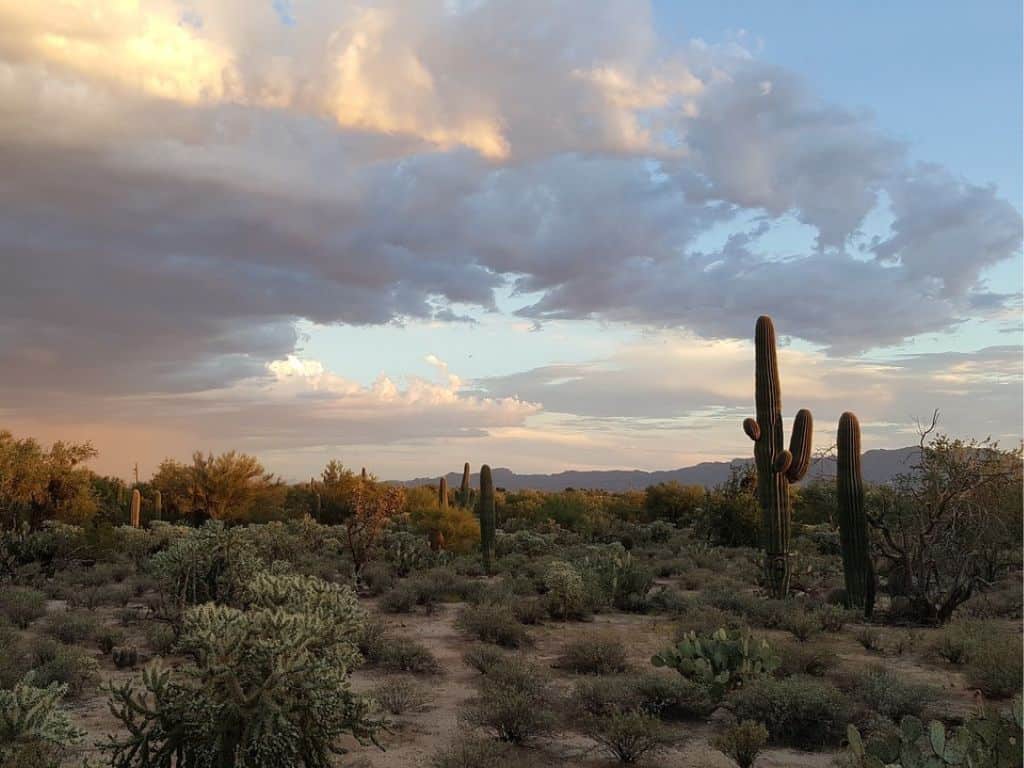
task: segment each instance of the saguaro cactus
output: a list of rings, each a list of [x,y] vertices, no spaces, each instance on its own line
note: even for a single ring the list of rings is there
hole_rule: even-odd
[[[438,498],[439,508],[444,511],[447,511],[448,507],[448,494],[447,481],[445,477],[441,477],[439,481]]]
[[[485,464],[480,468],[480,513],[481,551],[485,573],[491,573],[494,554],[495,538],[495,502],[493,481],[490,466]]]
[[[322,515],[322,496],[318,491],[314,491],[312,501],[312,516],[315,521],[320,522]]]
[[[837,485],[840,535],[846,592],[848,606],[862,608],[868,617],[872,614],[875,596],[875,576],[870,551],[868,528],[864,507],[864,497],[860,458],[860,433],[859,422],[855,414],[847,411],[840,416],[837,439]]]
[[[137,489],[133,489],[131,497],[130,514],[130,523],[133,528],[139,528],[141,525],[141,492]]]
[[[463,507],[469,507],[471,500],[470,478],[471,474],[469,462],[465,462],[459,493],[459,504]]]
[[[781,398],[774,327],[770,317],[762,316],[757,319],[755,334],[755,388],[756,420],[748,417],[743,423],[744,432],[755,442],[754,450],[760,505],[762,509],[765,546],[765,575],[770,594],[776,598],[784,598],[788,593],[791,569],[789,554],[791,523],[791,503],[789,485],[802,479],[810,464],[812,436],[812,415],[806,408],[798,411],[794,421],[789,450],[785,450],[781,408]]]
[[[154,493],[154,518],[157,520],[162,520],[162,495],[161,491],[157,490]]]

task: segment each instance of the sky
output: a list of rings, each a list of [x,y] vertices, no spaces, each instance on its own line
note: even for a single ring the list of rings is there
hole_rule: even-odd
[[[195,451],[243,450],[288,479],[308,478],[333,457],[391,479],[430,476],[484,463],[529,473],[575,469],[667,469],[750,454],[740,422],[753,411],[753,327],[758,314],[772,315],[779,335],[784,416],[812,409],[819,449],[831,445],[840,412],[859,414],[865,450],[916,443],[916,421],[939,409],[944,432],[1016,445],[1022,437],[1021,3],[725,2],[406,0],[347,2],[304,0],[62,0],[45,4],[0,0],[0,427],[44,440],[92,440],[97,471],[127,477],[136,462],[144,478],[166,457],[186,459]]]

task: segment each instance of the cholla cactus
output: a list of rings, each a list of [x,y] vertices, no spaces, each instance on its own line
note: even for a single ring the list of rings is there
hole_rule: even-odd
[[[812,415],[807,409],[799,410],[794,421],[789,450],[785,450],[781,408],[781,398],[774,328],[770,317],[762,316],[756,322],[755,339],[756,372],[755,377],[756,420],[748,417],[743,423],[744,432],[755,442],[754,454],[757,472],[758,493],[764,519],[765,551],[765,577],[772,597],[783,598],[788,594],[790,578],[789,548],[791,521],[791,503],[789,485],[802,479],[810,465],[812,434]]]
[[[130,683],[112,689],[112,711],[125,724],[128,736],[112,737],[107,747],[114,768],[138,768],[149,765],[296,766],[323,768],[333,765],[333,754],[341,749],[340,739],[347,735],[372,742],[381,723],[370,716],[370,703],[349,690],[349,670],[361,659],[355,642],[364,621],[352,589],[304,576],[276,576],[261,572],[247,584],[242,597],[245,610],[209,603],[189,610],[184,621],[179,646],[196,661],[173,677],[158,667],[145,671],[141,692]],[[163,762],[163,757],[178,754],[179,763]]]
[[[82,740],[85,734],[73,726],[66,710],[60,704],[67,691],[67,685],[52,684],[43,688],[33,686],[29,677],[9,689],[0,689],[0,765],[30,765],[29,760],[39,760],[39,749],[48,750],[55,758],[66,748]]]
[[[130,516],[130,523],[133,528],[141,528],[141,492],[137,489],[133,489],[131,497]]]
[[[587,612],[587,591],[583,576],[575,566],[565,561],[555,560],[548,565],[544,573],[543,580],[546,591],[547,608],[550,615],[557,619],[567,619],[581,617]]]
[[[839,421],[837,444],[837,487],[840,535],[847,601],[851,607],[862,608],[869,617],[872,613],[875,595],[875,576],[869,548],[870,544],[867,519],[864,508],[864,498],[860,459],[860,432],[858,419],[853,413],[844,412]]]
[[[482,556],[485,572],[490,574],[493,566],[496,524],[495,517],[495,502],[493,481],[490,466],[485,464],[480,469],[480,515],[481,547]]]

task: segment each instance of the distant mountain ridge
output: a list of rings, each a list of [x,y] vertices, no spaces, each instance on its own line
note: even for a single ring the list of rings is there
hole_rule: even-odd
[[[626,470],[566,471],[553,474],[517,474],[507,468],[494,468],[492,472],[495,486],[508,490],[560,491],[569,488],[615,491],[640,490],[658,483],[674,481],[684,484],[696,484],[709,488],[720,484],[728,479],[732,467],[750,464],[753,459],[734,459],[729,461],[705,462],[686,468],[648,472],[639,470]],[[862,471],[865,482],[878,484],[889,482],[898,475],[908,471],[918,450],[917,446],[897,449],[875,449],[862,453]],[[835,477],[835,458],[826,458],[813,465],[806,479]],[[407,487],[437,483],[439,477],[423,477],[410,480],[389,482]],[[461,482],[461,472],[451,472],[446,475],[448,486],[457,488]],[[474,488],[479,487],[479,474],[473,473],[471,483]]]

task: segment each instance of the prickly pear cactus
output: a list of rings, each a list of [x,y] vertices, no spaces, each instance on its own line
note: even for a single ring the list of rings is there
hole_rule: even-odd
[[[756,418],[746,418],[743,423],[744,431],[755,444],[754,451],[757,472],[759,501],[762,509],[765,547],[765,576],[771,597],[784,598],[788,593],[791,571],[789,552],[791,529],[791,502],[789,485],[802,479],[810,465],[812,434],[812,415],[806,408],[798,411],[794,421],[789,450],[785,449],[781,407],[781,393],[776,353],[775,331],[770,317],[762,316],[757,320],[755,332],[755,354],[756,362],[755,385]]]
[[[692,631],[683,637],[675,646],[666,649],[653,656],[651,660],[654,666],[672,668],[685,677],[707,685],[716,697],[720,697],[728,691],[741,686],[746,681],[771,674],[778,666],[779,662],[766,641],[754,638],[748,631],[727,632],[723,627],[711,635],[698,635]]]

